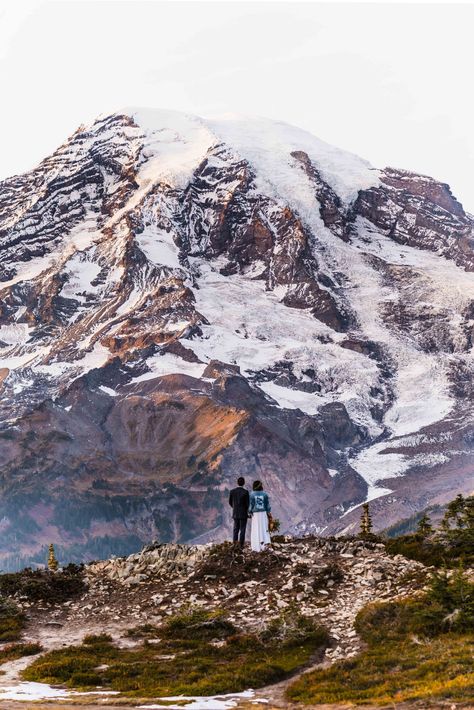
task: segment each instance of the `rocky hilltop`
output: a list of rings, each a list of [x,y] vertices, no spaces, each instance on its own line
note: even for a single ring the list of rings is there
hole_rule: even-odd
[[[0,182],[0,566],[9,570],[43,558],[45,544],[56,541],[60,554],[76,560],[133,552],[149,541],[201,541],[224,538],[228,531],[226,492],[238,474],[265,480],[284,531],[328,533],[353,529],[359,503],[372,498],[375,526],[381,528],[472,488],[472,340],[474,324],[474,277],[473,220],[446,185],[428,177],[393,168],[381,170],[290,125],[259,119],[228,117],[217,122],[171,112],[126,110],[85,125],[34,170]]]
[[[323,651],[312,660],[318,665],[356,656],[364,645],[353,625],[357,614],[367,603],[395,600],[422,589],[430,571],[421,564],[398,555],[394,557],[387,555],[383,544],[359,540],[309,539],[274,542],[273,549],[260,554],[232,549],[230,544],[192,546],[169,544],[150,545],[137,554],[89,564],[84,569],[85,586],[83,593],[61,603],[51,603],[49,599],[30,601],[21,590],[13,597],[27,616],[22,642],[40,644],[42,654],[95,638],[110,638],[118,648],[138,651],[146,637],[148,646],[158,651],[167,621],[200,608],[212,620],[215,614],[224,614],[226,621],[241,633],[258,635],[287,614],[291,617],[301,615],[327,630],[328,640]],[[37,658],[29,656],[1,666],[5,672],[0,681],[0,698],[17,686],[27,694],[29,688],[21,684],[21,673]],[[257,692],[253,699],[260,699],[271,707],[288,706],[282,695],[284,688],[278,685]],[[114,699],[101,698],[99,689],[91,701],[115,705]],[[219,644],[219,627],[211,625],[213,643]]]

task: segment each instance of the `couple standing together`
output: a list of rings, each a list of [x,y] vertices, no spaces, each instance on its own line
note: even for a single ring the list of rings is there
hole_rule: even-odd
[[[244,488],[245,480],[241,476],[237,481],[237,487],[231,490],[229,497],[229,503],[233,510],[234,527],[233,532],[233,539],[234,543],[240,542],[241,547],[244,547],[247,522],[248,518],[252,518],[251,535],[251,550],[256,551],[261,551],[270,544],[269,519],[271,508],[268,494],[264,491],[261,481],[254,481],[251,493]]]

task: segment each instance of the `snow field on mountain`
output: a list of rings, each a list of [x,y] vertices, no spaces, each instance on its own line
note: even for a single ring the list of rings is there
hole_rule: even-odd
[[[256,169],[257,182],[262,192],[269,194],[269,187],[273,189],[273,196],[280,197],[287,194],[294,195],[305,191],[306,187],[301,175],[301,169],[290,155],[295,151],[305,151],[325,179],[346,205],[350,204],[356,197],[359,190],[367,188],[378,183],[378,172],[366,161],[355,155],[330,145],[303,130],[282,122],[273,121],[263,118],[230,115],[225,117],[207,122],[216,135]]]
[[[136,235],[135,240],[138,245],[150,262],[155,265],[164,266],[175,269],[181,268],[179,261],[179,251],[174,242],[171,233],[152,224],[146,224],[143,231]]]
[[[123,111],[127,115],[131,115],[138,126],[144,130],[145,136],[144,145],[141,155],[146,159],[140,170],[139,177],[140,184],[145,185],[154,184],[158,181],[163,181],[174,187],[184,188],[192,178],[193,173],[205,156],[209,148],[216,142],[216,138],[200,118],[186,114],[172,111],[128,108]]]
[[[292,161],[288,144],[296,134],[291,127],[280,130],[280,124],[269,127],[266,122],[253,121],[242,123],[230,120],[224,129],[221,125],[216,129],[239,154],[247,159],[256,171],[257,183],[262,191],[267,192],[271,189],[273,197],[292,207],[310,229],[314,239],[314,249],[317,260],[326,266],[327,272],[340,274],[341,290],[350,296],[350,302],[356,312],[362,337],[385,345],[396,366],[394,389],[395,400],[383,420],[394,436],[408,434],[441,419],[449,413],[453,404],[445,367],[439,356],[423,353],[407,338],[399,338],[385,325],[378,304],[398,298],[396,289],[387,284],[362,253],[334,237],[323,224],[319,212],[319,204],[307,174]],[[331,178],[331,167],[327,163],[328,158],[317,141],[305,143],[298,134],[298,150],[306,150],[324,177],[333,187],[346,204],[356,197],[358,190],[377,183],[377,174],[366,164],[337,152],[337,175],[349,180],[343,185]],[[382,454],[383,446],[374,445],[352,459],[352,464],[372,487],[377,480],[397,475],[410,466],[408,458],[395,454]],[[317,409],[317,398],[267,383],[261,386],[283,406],[297,407],[313,415]],[[365,412],[353,412],[350,394],[349,401],[344,402],[354,420],[371,428]],[[366,396],[354,398],[355,409],[364,410]],[[363,390],[367,393],[366,371],[361,367],[358,375],[364,383]],[[342,383],[337,382],[338,401],[344,401],[345,397],[341,395]],[[424,253],[417,251],[418,265],[424,265]],[[240,352],[235,361],[242,361]],[[472,286],[470,275],[467,282]],[[328,357],[325,347],[322,352]],[[434,259],[440,258],[429,254]]]
[[[26,324],[20,323],[21,324],[4,325],[0,327],[0,341],[2,341],[8,345],[16,345],[25,343],[28,338],[29,329]]]
[[[140,382],[162,376],[172,374],[183,374],[198,378],[202,377],[206,364],[188,362],[184,359],[170,353],[156,354],[146,360],[149,371],[134,378],[133,383]]]
[[[59,294],[65,298],[71,298],[81,303],[86,303],[87,295],[100,293],[100,287],[92,284],[99,274],[101,270],[100,266],[93,260],[94,252],[78,251],[73,256],[67,263],[67,276],[69,278]]]
[[[302,370],[315,369],[317,382],[323,387],[321,392],[309,393],[279,386],[271,382],[260,382],[259,387],[284,407],[298,408],[309,414],[314,414],[321,405],[334,401],[343,401],[350,415],[373,434],[379,434],[381,430],[369,412],[371,404],[366,392],[379,384],[379,374],[375,362],[362,355],[340,347],[338,341],[345,338],[311,315],[309,310],[287,308],[275,293],[265,290],[264,282],[238,275],[222,276],[218,269],[224,265],[224,260],[218,259],[208,262],[197,258],[190,260],[199,288],[194,289],[197,309],[211,324],[202,326],[203,337],[181,340],[204,362],[214,359],[239,365],[243,374],[252,378],[260,371],[270,369],[281,360],[293,362],[293,371],[300,381],[306,381]]]

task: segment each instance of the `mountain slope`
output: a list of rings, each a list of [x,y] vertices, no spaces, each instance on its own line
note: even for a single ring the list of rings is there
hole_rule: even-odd
[[[34,558],[53,539],[75,556],[131,552],[148,539],[185,540],[226,534],[226,491],[238,473],[265,480],[285,529],[297,531],[350,529],[362,500],[374,499],[374,518],[379,528],[472,487],[472,336],[474,324],[473,221],[445,185],[427,177],[391,168],[380,170],[291,126],[262,119],[232,117],[211,121],[172,112],[129,109],[83,127],[32,172],[0,183],[0,422],[1,550],[6,567]]]

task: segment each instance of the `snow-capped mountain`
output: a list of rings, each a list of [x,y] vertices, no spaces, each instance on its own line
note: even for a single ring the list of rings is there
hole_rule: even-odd
[[[223,536],[228,522],[226,491],[238,474],[265,480],[285,530],[333,532],[351,527],[359,516],[355,506],[370,498],[378,528],[472,487],[473,414],[472,397],[474,310],[474,222],[446,185],[428,177],[392,168],[376,170],[367,162],[286,124],[241,116],[209,120],[173,112],[130,109],[100,119],[80,130],[33,171],[0,182],[0,522],[3,565],[12,566],[52,541],[68,549],[68,556],[97,555],[133,550],[149,539],[180,540]]]

